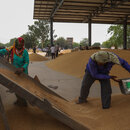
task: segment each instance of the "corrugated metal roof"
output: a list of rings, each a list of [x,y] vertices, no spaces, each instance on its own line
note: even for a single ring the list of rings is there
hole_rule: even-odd
[[[52,16],[54,22],[63,22],[82,23],[88,23],[88,20],[91,19],[92,23],[114,24],[122,24],[125,19],[127,19],[127,24],[130,24],[130,0],[35,0],[34,5],[34,12],[33,19],[42,19],[49,20]]]

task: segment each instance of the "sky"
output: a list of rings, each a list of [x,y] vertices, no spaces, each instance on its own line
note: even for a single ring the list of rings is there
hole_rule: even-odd
[[[33,25],[34,23],[33,15],[34,7],[34,0],[1,0],[0,3],[0,42],[2,43],[6,43],[10,41],[10,39],[21,36],[22,35],[28,32],[28,25]],[[87,23],[83,24],[75,23],[53,23],[53,28],[55,31],[56,36],[57,34],[57,38],[62,37],[63,37],[66,39],[68,37],[73,37],[73,41],[79,43],[84,38],[88,38],[88,25]],[[107,29],[108,29],[110,25],[108,24],[92,24],[92,45],[94,42],[98,42],[102,43],[104,41],[109,40],[107,39],[111,36],[107,34]]]

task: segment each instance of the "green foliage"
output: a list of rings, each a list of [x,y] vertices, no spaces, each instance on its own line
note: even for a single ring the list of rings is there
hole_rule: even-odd
[[[0,42],[0,47],[5,47],[5,44],[1,43]]]
[[[113,46],[116,48],[123,46],[123,25],[112,25],[114,26],[110,26],[108,30],[108,33],[112,35],[107,41],[103,42],[102,46],[104,47],[108,47],[109,48]],[[127,46],[129,49],[130,45],[130,25],[127,25]]]
[[[10,42],[5,44],[1,43],[0,42],[0,47],[8,47],[12,46],[14,42],[16,39],[17,38],[14,38],[10,40]]]
[[[14,42],[16,39],[17,38],[12,38],[9,43],[7,43],[6,42],[5,47],[8,47],[13,46]]]
[[[82,38],[84,39],[80,41],[80,45],[82,46],[86,46],[87,45],[88,47],[88,38]]]
[[[67,49],[68,47],[67,43],[65,39],[66,38],[60,37],[54,42],[55,46],[57,44],[62,48],[63,48]]]
[[[111,46],[112,46],[110,41],[108,40],[104,42],[103,42],[101,46],[104,48],[111,48]]]
[[[29,34],[31,33],[25,33],[27,34],[23,34],[22,37],[24,38],[25,44],[25,48],[30,49],[28,48],[33,48],[33,46],[37,46],[38,44],[38,42],[35,36],[36,35]]]
[[[49,24],[49,22],[45,20],[37,20],[39,21],[35,21],[34,24],[35,25],[28,26],[29,30],[29,34],[33,37],[36,37],[34,38],[41,42],[41,45],[43,49],[43,45],[46,40],[48,40],[50,27]]]
[[[111,42],[111,46],[115,46],[115,48],[116,48],[120,47],[123,43],[123,26],[121,25],[113,25],[115,26],[110,26],[108,30],[108,33],[112,35],[109,40]]]
[[[49,44],[50,41],[48,40],[49,34],[50,29],[49,22],[44,20],[37,20],[39,21],[35,21],[34,24],[35,25],[28,25],[28,29],[29,31],[25,34],[24,34],[20,37],[23,37],[25,41],[25,48],[29,48],[28,49],[33,47],[34,46],[38,46],[42,48],[48,44]],[[4,45],[4,46],[8,47],[13,45],[14,41],[16,38],[12,38],[14,39],[11,39],[9,43],[5,44]],[[55,38],[58,36],[54,35],[54,39]],[[2,42],[0,45],[3,46]]]
[[[74,42],[73,44],[73,48],[79,47],[79,43]]]
[[[44,43],[43,47],[45,48],[46,47],[49,45],[50,45],[50,40],[46,40]]]
[[[96,42],[91,46],[96,47],[100,47],[102,45],[98,42]]]
[[[130,25],[128,25],[127,28],[127,48],[130,48]]]

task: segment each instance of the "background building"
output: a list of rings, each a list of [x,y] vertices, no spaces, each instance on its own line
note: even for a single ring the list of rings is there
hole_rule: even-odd
[[[69,48],[72,48],[73,42],[73,37],[67,37],[67,43],[69,46]]]

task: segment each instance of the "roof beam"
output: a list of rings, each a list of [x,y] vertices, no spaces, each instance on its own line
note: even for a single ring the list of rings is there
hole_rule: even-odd
[[[116,21],[113,22],[113,24],[120,23],[122,23],[122,25],[125,20],[127,21],[128,17],[128,15],[124,16],[126,17],[121,18]]]
[[[60,0],[59,5],[57,4],[57,0],[56,1],[56,3],[51,13],[50,18],[54,18],[53,17],[57,11],[62,5],[64,1],[65,0]]]
[[[104,0],[104,3],[91,13],[90,14],[90,15],[86,17],[83,21],[83,23],[87,21],[89,20],[87,19],[90,19],[94,17],[99,15],[100,14],[105,12],[106,11],[108,11],[110,8],[112,8],[111,9],[116,7],[124,2],[130,1],[128,0],[124,0],[120,1],[116,0],[111,0],[111,6],[112,7],[108,8],[108,10],[106,9],[104,10],[105,6],[109,4],[110,4],[109,2],[108,4],[108,0]],[[113,4],[113,2],[114,2],[114,3]],[[118,2],[118,3],[117,4],[117,2]]]

